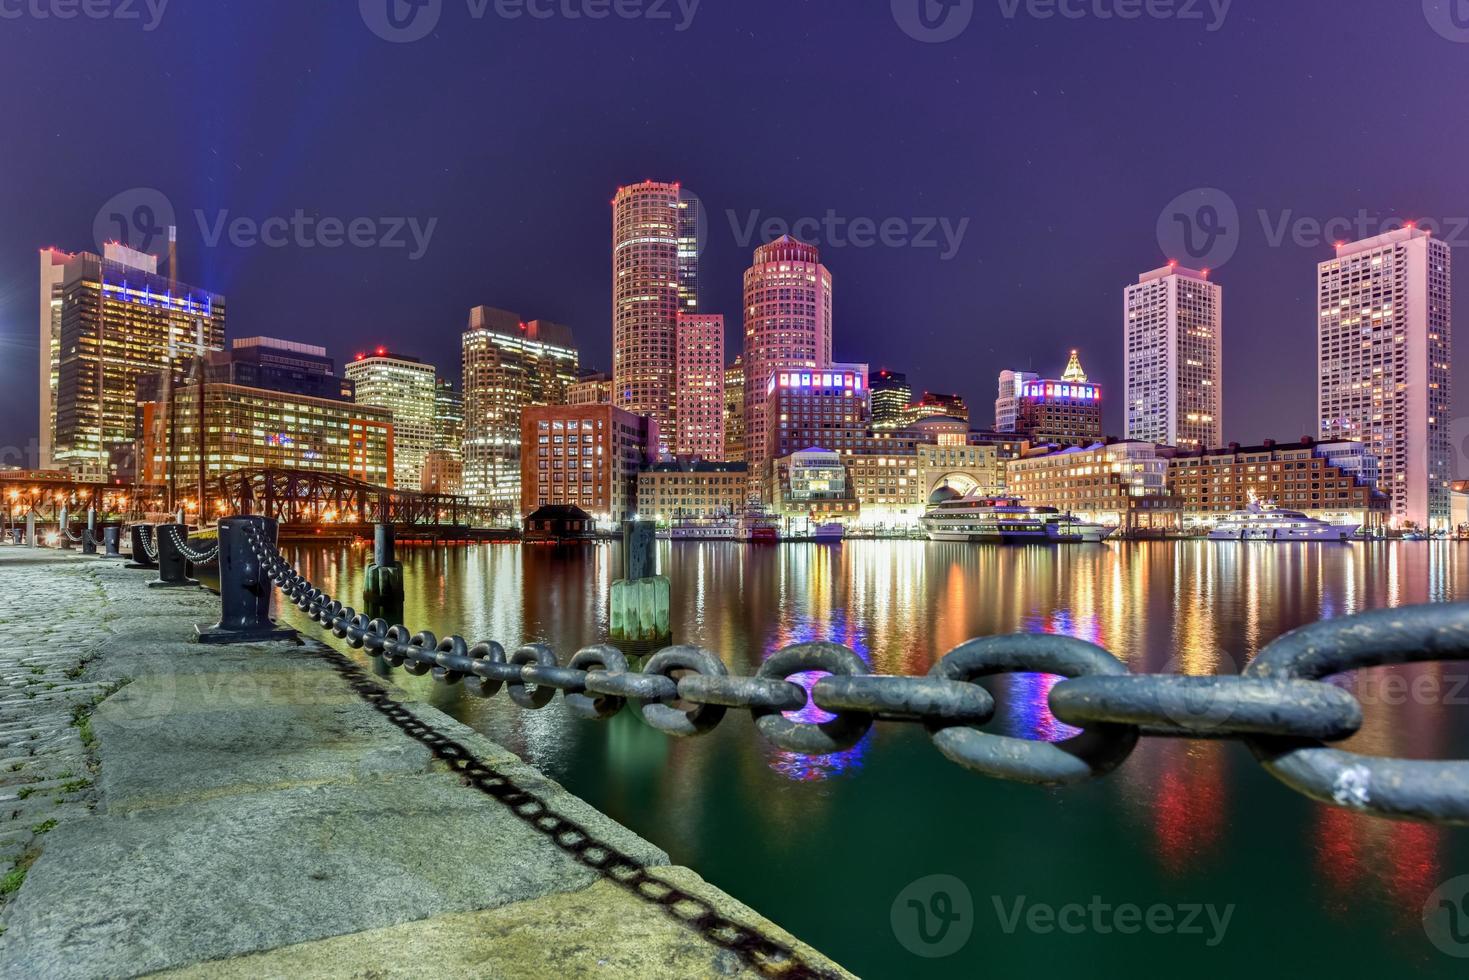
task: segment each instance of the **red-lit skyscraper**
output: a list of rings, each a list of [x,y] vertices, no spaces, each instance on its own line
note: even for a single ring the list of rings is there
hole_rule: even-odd
[[[716,461],[723,460],[725,445],[724,402],[725,373],[724,356],[724,317],[720,315],[695,315],[680,315],[678,324],[676,350],[676,430],[675,453]]]

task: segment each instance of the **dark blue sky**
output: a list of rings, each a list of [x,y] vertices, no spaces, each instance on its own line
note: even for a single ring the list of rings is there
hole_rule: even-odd
[[[916,387],[963,392],[987,423],[997,371],[1011,366],[1058,373],[1074,345],[1097,380],[1112,386],[1108,428],[1120,429],[1122,287],[1167,258],[1157,229],[1170,201],[1198,187],[1220,190],[1189,201],[1223,206],[1213,259],[1238,246],[1216,275],[1225,288],[1225,424],[1229,439],[1293,438],[1314,429],[1314,269],[1334,238],[1296,220],[1367,217],[1372,232],[1394,216],[1436,218],[1459,243],[1469,240],[1468,114],[1469,34],[1412,0],[1233,0],[1221,26],[1208,0],[1176,0],[1203,18],[1099,18],[1130,0],[1069,0],[1083,18],[1040,17],[1052,4],[974,0],[968,28],[948,43],[920,43],[902,29],[919,1],[823,0],[702,0],[689,26],[673,0],[666,19],[512,19],[471,12],[479,0],[444,0],[435,31],[416,43],[388,43],[368,29],[388,0],[331,0],[171,0],[154,31],[144,0],[123,0],[142,20],[36,18],[58,0],[0,0],[0,52],[0,443],[22,445],[35,432],[36,249],[94,249],[93,224],[105,201],[134,188],[158,188],[178,214],[186,280],[228,294],[231,335],[267,334],[326,344],[337,358],[379,343],[434,361],[457,378],[460,334],[469,306],[485,303],[571,324],[590,366],[610,367],[610,200],[616,185],[649,177],[681,180],[700,195],[710,216],[703,271],[705,309],[728,316],[732,355],[740,333],[741,275],[756,241],[740,241],[752,218],[902,219],[914,235],[938,218],[965,232],[953,257],[940,231],[934,248],[823,244],[836,284],[836,356],[907,371]],[[422,259],[409,247],[281,248],[206,242],[222,213],[258,221],[299,211],[318,217],[374,219],[377,235],[404,218],[434,228]]]

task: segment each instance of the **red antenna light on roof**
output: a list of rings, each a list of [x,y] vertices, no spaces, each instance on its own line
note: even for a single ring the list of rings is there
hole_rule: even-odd
[[[386,347],[380,346],[376,350],[376,355],[381,357],[382,356],[386,356],[388,352]]]

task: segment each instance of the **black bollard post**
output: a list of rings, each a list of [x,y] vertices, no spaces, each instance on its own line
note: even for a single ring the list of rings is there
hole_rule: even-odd
[[[68,509],[63,506],[60,510],[58,524],[58,549],[66,551],[71,550],[72,546],[69,536],[69,516]]]
[[[299,640],[297,631],[277,626],[269,617],[273,586],[251,548],[248,535],[252,527],[258,530],[264,540],[273,545],[277,536],[277,522],[261,517],[234,517],[222,519],[219,524],[219,579],[222,610],[220,622],[212,625],[200,624],[196,627],[198,642],[215,645]]]
[[[198,581],[188,578],[188,561],[177,547],[180,537],[187,535],[187,528],[177,524],[160,525],[155,530],[155,543],[159,572],[158,580],[148,583],[149,588],[175,588],[189,586],[198,586]]]
[[[123,558],[120,548],[120,527],[113,525],[103,529],[103,539],[105,552],[103,558]]]
[[[26,515],[25,540],[28,547],[35,548],[39,546],[37,535],[35,514],[33,512]]]
[[[364,598],[370,610],[382,609],[387,610],[399,608],[404,603],[405,593],[402,565],[396,560],[394,525],[379,522],[375,527],[374,558],[365,573]]]
[[[144,524],[133,524],[130,529],[132,560],[125,568],[136,570],[151,570],[157,568],[157,563],[149,557],[146,543],[150,534],[156,539],[157,534],[156,529]]]
[[[96,514],[95,509],[89,508],[87,512],[87,521],[86,528],[83,534],[82,548],[83,554],[96,556],[97,552],[96,523]]]

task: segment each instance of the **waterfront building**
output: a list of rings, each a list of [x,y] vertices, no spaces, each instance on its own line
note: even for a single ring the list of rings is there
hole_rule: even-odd
[[[458,495],[462,493],[463,483],[463,463],[460,453],[437,448],[431,450],[425,455],[419,487],[425,493],[449,495]]]
[[[593,406],[536,406],[523,409],[521,439],[528,451],[522,457],[520,512],[523,516],[548,505],[576,505],[610,528],[637,513],[639,472],[658,458],[659,438],[653,418],[638,416],[609,405]]]
[[[1078,351],[1072,350],[1069,365],[1060,379],[1035,379],[1024,383],[1016,407],[1016,419],[1013,431],[1022,438],[1034,444],[1048,444],[1062,446],[1089,446],[1103,440],[1102,391],[1101,386],[1090,382],[1080,363]]]
[[[1126,288],[1124,308],[1124,345],[1127,439],[1190,449],[1222,444],[1222,288],[1209,280],[1208,271],[1195,271],[1172,264],[1141,275],[1137,283]]]
[[[200,452],[202,448],[207,497],[219,476],[245,468],[297,469],[347,477],[378,486],[393,487],[394,470],[393,422],[388,410],[332,398],[322,398],[211,381],[203,386],[203,446],[200,437],[199,385],[190,383],[175,390],[175,396],[167,401],[147,401],[140,406],[143,420],[142,453],[144,482],[163,485],[169,472],[177,472],[179,493],[197,493]]]
[[[1006,370],[999,375],[998,394],[995,405],[995,431],[1003,433],[1015,433],[1018,418],[1020,398],[1027,383],[1040,380],[1039,375],[1034,373]]]
[[[745,457],[755,486],[764,483],[766,462],[807,446],[773,447],[767,441],[771,433],[766,413],[772,378],[782,371],[826,369],[832,361],[833,284],[830,272],[821,262],[819,249],[786,236],[755,249],[753,264],[744,276]],[[865,373],[860,388],[865,397]]]
[[[723,459],[725,447],[725,406],[724,317],[720,315],[681,314],[678,321],[676,352],[675,456],[691,455],[713,460]]]
[[[40,393],[41,467],[62,468],[89,480],[127,480],[135,477],[139,379],[165,367],[173,377],[184,379],[206,353],[223,348],[226,316],[225,297],[157,275],[157,258],[111,242],[102,255],[42,250],[40,258]]]
[[[665,444],[659,452],[666,455],[676,443],[675,402],[678,314],[697,313],[697,201],[676,183],[646,181],[617,189],[613,205],[613,404],[632,413],[654,417]]]
[[[725,371],[724,419],[725,443],[723,459],[728,462],[746,462],[745,405],[745,374],[742,356],[737,355],[733,363]]]
[[[777,370],[764,387],[765,405],[760,415],[768,421],[763,444],[771,453],[771,460],[814,447],[848,455],[865,449],[871,436],[871,407],[866,386],[868,370],[865,364],[829,364],[824,370]],[[759,479],[768,488],[771,484],[768,466]]]
[[[1319,435],[1322,441],[1362,442],[1381,465],[1381,489],[1390,497],[1392,524],[1442,529],[1450,523],[1448,485],[1452,478],[1450,446],[1451,398],[1451,256],[1448,244],[1413,226],[1338,247],[1334,258],[1319,264],[1317,278]]]
[[[1333,524],[1358,524],[1371,530],[1386,525],[1390,510],[1388,498],[1358,476],[1373,469],[1362,457],[1343,452],[1341,445],[1323,446],[1309,438],[1293,444],[1268,441],[1259,446],[1243,447],[1236,443],[1225,448],[1178,453],[1169,459],[1168,484],[1170,492],[1183,501],[1186,525],[1210,527],[1224,517],[1247,508],[1253,500],[1273,504]],[[1333,458],[1344,461],[1342,466],[1334,465]]]
[[[434,401],[434,450],[450,454],[462,462],[462,444],[464,436],[464,405],[462,393],[455,389],[451,381],[439,378],[435,384]]]
[[[578,375],[579,357],[571,329],[548,321],[524,321],[517,313],[488,307],[478,307],[471,311],[469,326],[462,339],[464,412],[463,467],[464,491],[472,505],[493,510],[501,521],[509,521],[521,503],[521,443],[523,410],[532,405],[563,405]]]
[[[902,427],[908,420],[908,408],[912,401],[913,392],[906,375],[882,369],[869,377],[869,390],[871,395],[873,428],[878,429],[894,429]]]
[[[570,386],[567,397],[567,405],[593,405],[612,404],[613,386],[611,375],[604,372],[582,371],[577,382]]]
[[[394,429],[394,485],[409,488],[420,486],[425,458],[435,446],[436,383],[437,376],[435,367],[408,356],[393,354],[381,347],[371,354],[359,354],[345,369],[346,377],[354,383],[357,403],[385,409],[391,413]]]
[[[657,463],[639,473],[637,497],[639,517],[665,524],[680,518],[704,518],[738,516],[744,512],[748,498],[748,474],[745,464],[687,459]]]
[[[779,516],[787,518],[805,518],[815,522],[838,520],[856,522],[860,513],[860,505],[841,455],[830,450],[812,448],[773,459],[768,469],[766,490],[763,496]]]
[[[1092,523],[1119,527],[1132,524],[1137,498],[1164,496],[1168,493],[1169,454],[1153,443],[1131,441],[1038,452],[1008,462],[1005,491],[1033,506],[1049,506]]]
[[[1005,487],[1006,461],[997,445],[969,445],[962,441],[957,444],[921,443],[910,447],[901,443],[891,448],[912,452],[864,453],[846,458],[850,478],[860,506],[860,523],[867,527],[914,528],[925,513],[929,499],[936,490],[947,487],[960,494],[1001,494]]]

